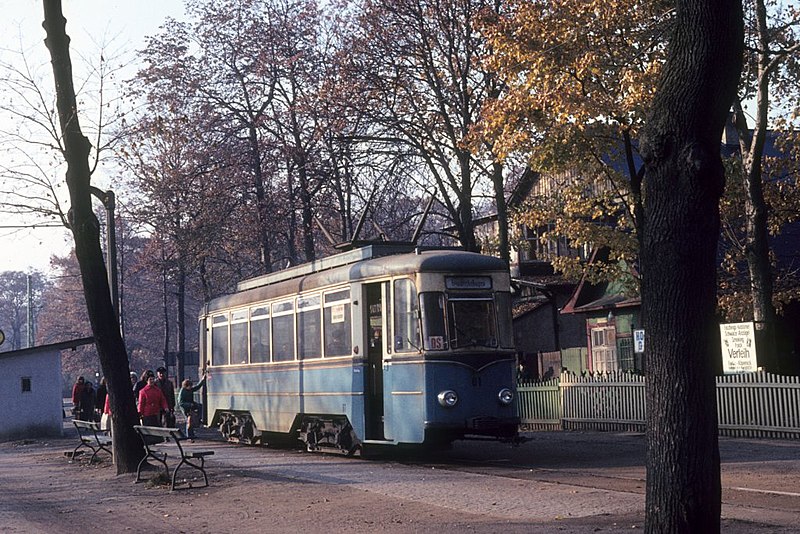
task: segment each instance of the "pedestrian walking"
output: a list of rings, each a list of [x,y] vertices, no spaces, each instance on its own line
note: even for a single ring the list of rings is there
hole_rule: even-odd
[[[84,383],[84,376],[79,376],[73,386],[72,393],[73,413],[72,411],[73,418],[78,419],[80,412],[80,404],[85,384]]]
[[[95,407],[96,415],[101,418],[103,411],[107,395],[107,390],[106,381],[105,377],[102,377],[97,388],[95,392],[95,399],[96,397]]]
[[[162,426],[170,428],[174,428],[176,423],[174,410],[175,408],[175,390],[174,385],[167,375],[167,369],[163,367],[159,367],[156,371],[156,378],[155,383],[162,392],[167,402],[169,409],[162,415]]]
[[[80,394],[80,403],[79,401],[80,409],[78,419],[85,421],[95,421],[95,393],[92,382],[88,381],[84,383],[84,387]]]
[[[161,426],[161,414],[168,410],[167,402],[159,387],[155,385],[155,377],[151,373],[147,378],[147,385],[143,387],[139,393],[138,411],[142,425],[149,426]]]
[[[154,378],[154,374],[152,370],[148,369],[143,371],[139,380],[134,384],[133,388],[133,392],[134,398],[138,408],[139,396],[141,391],[147,384],[150,377]]]

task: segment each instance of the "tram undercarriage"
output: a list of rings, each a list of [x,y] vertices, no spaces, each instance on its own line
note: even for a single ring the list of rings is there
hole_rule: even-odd
[[[251,415],[249,413],[223,412],[219,414],[218,428],[223,437],[230,442],[254,445],[261,440],[261,435],[256,433],[256,427]]]
[[[360,443],[347,417],[343,416],[317,415],[304,415],[301,419],[298,434],[300,439],[305,445],[308,452],[326,449],[334,449],[351,457],[360,447]]]
[[[299,422],[292,426],[297,430],[293,433],[309,452],[318,451],[336,451],[351,456],[360,449],[361,445],[347,417],[342,415],[298,415]],[[252,417],[249,412],[240,412],[224,411],[219,413],[216,420],[218,428],[221,434],[228,442],[252,445],[260,443],[264,445],[291,442],[287,435],[276,434],[272,437],[282,437],[273,441],[266,439],[267,434],[258,430]]]

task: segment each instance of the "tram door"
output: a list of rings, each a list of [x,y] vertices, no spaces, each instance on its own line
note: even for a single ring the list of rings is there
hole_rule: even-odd
[[[384,440],[384,383],[383,368],[384,334],[388,284],[384,283],[366,285],[367,319],[367,362],[365,382],[365,406],[366,440]]]

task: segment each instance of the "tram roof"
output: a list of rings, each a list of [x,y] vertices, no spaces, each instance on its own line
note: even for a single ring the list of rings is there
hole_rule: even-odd
[[[241,282],[237,286],[237,292],[214,299],[208,303],[207,310],[213,310],[242,305],[263,300],[272,299],[354,280],[375,278],[420,272],[445,272],[460,273],[509,271],[505,262],[499,258],[479,254],[458,249],[428,249],[387,245],[371,245],[298,266]]]

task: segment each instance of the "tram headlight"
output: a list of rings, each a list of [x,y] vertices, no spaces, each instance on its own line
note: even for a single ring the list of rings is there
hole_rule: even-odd
[[[498,399],[501,404],[506,405],[510,405],[513,400],[514,396],[513,392],[507,388],[502,388],[498,393]]]
[[[441,406],[448,408],[455,406],[458,402],[458,396],[456,392],[451,390],[446,390],[439,393],[437,397],[438,401]]]

